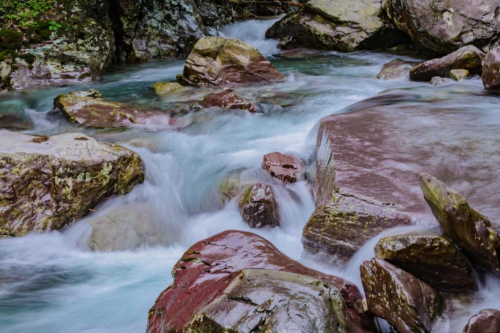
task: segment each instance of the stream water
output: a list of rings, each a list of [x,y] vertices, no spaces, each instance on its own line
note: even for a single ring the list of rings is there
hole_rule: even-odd
[[[122,144],[138,152],[145,162],[147,171],[146,181],[126,196],[113,198],[96,208],[97,214],[106,215],[139,203],[141,217],[161,232],[161,245],[145,245],[133,250],[106,252],[92,252],[86,244],[89,234],[89,219],[84,219],[65,231],[0,240],[0,333],[67,333],[145,332],[148,311],[161,291],[173,281],[169,272],[185,250],[195,242],[227,229],[250,230],[240,217],[234,200],[222,206],[217,199],[218,184],[229,171],[244,170],[243,177],[273,182],[261,168],[262,155],[275,151],[294,154],[310,162],[314,157],[318,121],[325,116],[340,112],[350,105],[387,89],[404,88],[436,94],[466,94],[471,107],[479,110],[475,122],[496,126],[496,141],[500,137],[498,113],[493,115],[490,108],[497,102],[481,95],[481,81],[476,78],[453,86],[436,88],[424,84],[405,81],[382,81],[374,78],[384,64],[395,58],[413,59],[385,53],[363,53],[341,54],[332,52],[307,55],[307,60],[292,54],[277,54],[276,41],[264,40],[265,30],[274,22],[253,20],[235,24],[224,29],[222,35],[240,39],[257,47],[287,78],[286,82],[276,85],[237,89],[237,93],[250,99],[261,98],[261,114],[204,110],[183,117],[191,125],[180,131],[148,131],[133,129],[123,132],[113,132],[76,128],[49,114],[54,97],[67,91],[96,88],[109,100],[168,109],[177,102],[195,98],[198,93],[192,90],[170,99],[158,98],[151,88],[154,82],[175,80],[175,75],[182,72],[183,61],[158,61],[132,67],[117,68],[103,77],[102,81],[86,86],[56,88],[10,93],[0,97],[0,112],[21,114],[26,123],[32,125],[27,133],[48,134],[82,131],[103,141]],[[308,184],[301,182],[284,188],[275,183],[283,226],[272,230],[251,230],[268,239],[282,251],[294,259],[302,260],[301,232],[304,225],[315,208]],[[482,308],[500,308],[500,280],[487,277],[479,291],[464,306],[462,301],[450,301],[449,310],[435,332],[460,332],[470,316]],[[373,256],[374,239],[361,249],[345,268],[322,267],[321,263],[310,261],[305,264],[345,277],[359,285],[359,264]],[[488,204],[483,202],[481,206],[497,218],[498,195]],[[418,225],[403,230],[425,229],[432,226],[433,221],[422,221]],[[474,142],[485,155],[489,149],[481,150],[481,135]],[[402,232],[400,227],[385,234]]]

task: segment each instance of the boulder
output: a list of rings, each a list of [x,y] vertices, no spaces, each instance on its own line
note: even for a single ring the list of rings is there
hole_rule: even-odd
[[[459,252],[455,246],[443,236],[433,235],[402,235],[397,236],[382,238],[375,247],[376,257],[387,261],[413,275],[441,292],[460,292],[477,290],[477,285],[474,279],[473,270],[466,258]]]
[[[108,197],[114,195],[123,195],[131,191],[136,184],[144,182],[144,166],[139,155],[121,146],[102,143],[82,134],[64,134],[53,136],[34,136],[13,132],[0,132],[0,236],[21,236],[33,231],[39,232],[62,229],[86,215],[90,209]]]
[[[386,320],[395,327],[402,333],[432,332],[432,323],[442,311],[443,305],[443,301],[441,297],[432,287],[406,272],[381,259],[373,259],[370,261],[366,261],[360,266],[362,283],[364,288],[366,301],[369,311],[377,316]]]
[[[267,84],[285,81],[285,79],[261,53],[253,47],[243,42],[236,39],[228,39],[221,37],[204,37],[198,41],[186,60],[183,75],[178,78],[182,82],[189,85],[202,86],[227,86],[257,84]]]
[[[301,160],[296,157],[292,155],[286,154],[282,154],[278,152],[274,152],[265,155],[263,159],[262,165],[263,169],[267,171],[271,176],[277,178],[285,184],[294,183],[303,179],[305,174],[305,164]]]
[[[362,196],[345,193],[335,193],[331,200],[316,208],[309,220],[304,227],[302,241],[305,250],[310,253],[323,255],[329,262],[346,264],[355,252],[371,239],[386,229],[402,225],[409,225],[411,221],[409,217],[382,203]]]
[[[255,177],[244,175],[242,170],[235,170],[230,172],[221,179],[218,186],[218,196],[220,204],[222,205],[236,197],[254,184],[258,182],[258,179]]]
[[[470,318],[467,324],[464,328],[463,333],[500,333],[500,311],[493,309],[486,309],[482,310]]]
[[[102,95],[94,89],[86,91],[77,91],[57,96],[54,101],[54,109],[63,113],[66,118],[71,122],[87,127],[100,128],[118,128],[138,126],[146,126],[166,128],[170,128],[172,123],[171,117],[166,113],[160,110],[155,110],[131,107],[115,102],[104,100]]]
[[[500,235],[492,226],[489,220],[470,206],[464,197],[459,193],[449,188],[443,183],[436,178],[426,173],[419,174],[419,182],[425,198],[438,222],[444,235],[448,237],[461,248],[464,253],[470,258],[473,263],[491,271],[500,277],[500,261],[498,256],[500,248]]]
[[[455,81],[460,81],[468,77],[470,73],[468,70],[462,69],[455,69],[450,71],[450,78],[451,78]]]
[[[384,65],[382,69],[377,76],[377,79],[388,80],[395,80],[408,79],[409,77],[410,70],[414,67],[414,63],[412,63],[398,59],[395,59]]]
[[[304,9],[289,14],[274,24],[266,33],[266,38],[281,39],[283,44],[289,48],[293,45],[319,49],[333,50],[345,52],[370,49],[383,49],[407,42],[407,37],[386,24],[381,18],[381,0],[358,0],[347,2],[343,1],[311,0],[306,4]]]
[[[153,85],[153,88],[158,95],[163,96],[179,90],[184,88],[183,86],[176,82],[158,82]]]
[[[453,80],[449,78],[444,78],[436,76],[434,77],[433,77],[429,83],[434,86],[438,86],[445,85],[453,83]]]
[[[253,228],[274,227],[280,226],[280,221],[278,205],[274,195],[274,192],[271,186],[267,184],[262,184],[258,183],[248,188],[243,194],[239,202],[239,207],[242,218],[246,222]]]
[[[497,92],[500,92],[500,47],[497,47],[488,52],[484,59],[483,66],[482,71],[483,69],[482,77],[483,85],[486,90]]]
[[[211,94],[203,98],[202,105],[206,107],[218,107],[226,109],[236,109],[247,110],[256,114],[257,110],[254,104],[229,91],[223,91],[221,92]]]
[[[499,37],[500,23],[497,15],[500,5],[497,0],[479,0],[472,2],[468,0],[456,0],[452,2],[437,2],[433,0],[387,0],[385,4],[386,13],[390,21],[399,29],[408,35],[421,50],[440,54],[447,54],[467,45],[473,45],[484,50],[489,48]]]
[[[327,275],[308,268],[292,260],[280,252],[269,242],[258,235],[241,231],[225,231],[195,244],[188,250],[174,267],[172,272],[175,281],[160,295],[148,315],[148,333],[177,332],[198,327],[200,332],[217,332],[221,325],[247,325],[241,331],[248,332],[257,325],[256,321],[264,319],[263,323],[280,331],[293,331],[301,328],[302,323],[313,321],[323,327],[324,313],[330,313],[328,321],[339,325],[333,325],[336,332],[378,332],[371,317],[362,310],[362,298],[355,285],[335,276]],[[279,304],[275,310],[270,310],[283,297],[283,303],[288,304],[295,315],[296,303],[291,300],[289,291],[299,292],[304,298],[298,298],[311,305],[314,310],[310,312],[304,306],[300,313],[286,320],[264,322],[267,317],[280,318],[283,308]],[[335,300],[333,307],[320,306],[324,302],[317,296],[313,298],[309,291],[315,290],[326,294],[326,299]],[[207,318],[207,323],[215,325],[211,327],[203,327],[200,318]],[[217,309],[224,307],[230,315],[217,314]],[[305,283],[316,281],[316,287],[306,287]],[[317,332],[332,332],[326,328]],[[282,296],[273,298],[271,296],[275,293]],[[236,295],[230,299],[224,295]],[[283,285],[282,291],[275,287]],[[251,287],[253,281],[258,288]],[[238,328],[233,328],[233,332],[240,331]],[[294,327],[286,326],[288,321]],[[256,295],[262,291],[262,297]],[[341,297],[329,295],[337,295],[337,291]],[[238,319],[244,319],[237,324]],[[298,315],[304,316],[299,320]],[[280,272],[293,274],[279,274]]]
[[[466,46],[442,58],[430,60],[414,67],[410,72],[410,79],[414,81],[430,81],[434,76],[446,77],[450,77],[450,70],[463,69],[468,70],[471,75],[480,74],[482,70],[482,61],[485,55],[482,51],[473,46]]]

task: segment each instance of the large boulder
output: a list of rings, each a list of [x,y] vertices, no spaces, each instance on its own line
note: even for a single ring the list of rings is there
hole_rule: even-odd
[[[283,295],[284,304],[289,304],[294,314],[297,309],[296,304],[290,297],[292,293],[303,296],[304,307],[300,313],[304,318],[282,320],[278,323],[269,321],[267,327],[288,331],[298,330],[304,322],[315,322],[326,329],[315,332],[332,332],[330,328],[323,326],[324,322],[334,323],[335,332],[378,332],[372,318],[362,310],[362,298],[356,286],[340,278],[322,273],[308,268],[290,259],[276,249],[272,244],[261,237],[251,233],[236,231],[226,231],[197,243],[189,248],[173,269],[174,282],[162,292],[149,312],[147,333],[172,333],[198,327],[200,332],[217,331],[203,326],[199,319],[205,318],[217,328],[226,324],[233,327],[232,332],[248,332],[257,325],[256,321],[263,318],[263,325],[266,317],[281,318],[282,309],[279,305],[275,312],[270,310]],[[324,299],[334,300],[333,307],[322,307],[323,300],[310,294],[314,290],[327,294]],[[306,310],[306,303],[319,311],[321,317]],[[230,316],[216,314],[221,305]],[[314,280],[318,290],[304,285]],[[286,321],[293,323],[293,327],[284,327]],[[253,280],[259,289],[254,289],[250,286]],[[272,293],[282,295],[272,300]],[[283,290],[275,289],[283,284]],[[323,314],[331,314],[327,320]],[[295,273],[293,274],[279,274],[278,272]],[[237,297],[226,298],[227,294]],[[262,290],[262,297],[256,295]],[[235,327],[232,325],[249,325]],[[247,276],[241,272],[249,272]],[[238,318],[243,320],[237,324]],[[254,269],[262,270],[257,273]]]
[[[468,70],[471,75],[480,74],[482,70],[482,61],[486,55],[483,52],[474,46],[466,46],[442,58],[430,60],[414,67],[410,72],[410,79],[414,81],[425,81],[429,82],[434,76],[445,77],[451,77],[449,73],[453,70],[462,69]]]
[[[266,84],[280,82],[286,80],[261,53],[253,47],[243,42],[236,39],[228,39],[221,37],[203,37],[196,44],[186,60],[183,75],[179,77],[180,81],[190,85],[203,86],[226,86],[256,84]]]
[[[257,109],[253,103],[247,101],[241,97],[229,91],[224,91],[216,93],[210,94],[203,98],[202,105],[206,107],[219,107],[224,109],[243,110],[247,110],[252,113],[256,113]]]
[[[495,274],[500,276],[500,259],[498,255],[500,251],[500,235],[492,226],[489,220],[470,206],[464,197],[459,193],[449,188],[443,183],[433,176],[424,173],[419,175],[419,182],[425,198],[438,222],[444,234],[457,244],[472,261],[482,267],[490,270]]]
[[[21,236],[33,231],[41,232],[61,229],[86,215],[89,210],[109,196],[126,194],[132,190],[134,186],[144,181],[144,166],[139,155],[126,148],[117,145],[101,143],[90,137],[80,134],[63,134],[55,136],[33,136],[19,133],[0,131],[0,236]]]
[[[266,38],[272,38],[286,40],[286,45],[302,46],[311,48],[342,51],[347,52],[366,49],[383,49],[407,42],[406,36],[397,31],[383,21],[381,17],[382,12],[380,0],[331,1],[327,0],[310,0],[303,10],[289,14],[273,25],[266,33]]]
[[[473,270],[466,258],[459,252],[455,246],[443,236],[433,235],[402,235],[383,238],[379,241],[375,247],[376,258],[385,260],[406,271],[435,288],[436,290],[444,292],[460,292],[477,290],[477,285],[474,279]]]
[[[489,51],[484,58],[483,67],[482,79],[484,88],[487,90],[495,92],[500,92],[500,46]]]
[[[500,333],[500,311],[493,309],[486,309],[482,310],[470,318],[467,324],[464,328],[463,333]]]
[[[302,241],[305,250],[313,254],[320,254],[330,261],[335,263],[339,262],[345,264],[353,256],[355,252],[371,239],[384,230],[401,225],[409,225],[411,221],[409,216],[399,212],[393,208],[375,200],[357,195],[346,193],[335,193],[330,200],[316,208],[309,220],[304,227]]]
[[[370,261],[365,261],[361,266],[361,277],[367,305],[369,310],[376,315],[384,319],[397,328],[400,333],[418,333],[423,332],[428,333],[432,333],[432,323],[441,312],[443,307],[443,301],[440,295],[430,286],[408,273],[383,260],[377,259],[373,259]]]
[[[285,184],[294,183],[303,179],[305,172],[305,164],[301,160],[296,157],[292,155],[286,154],[282,154],[278,152],[274,152],[265,155],[263,159],[262,166],[271,176],[276,178],[280,180]]]
[[[388,63],[383,66],[383,67],[377,76],[377,79],[386,80],[401,80],[408,79],[409,77],[410,70],[414,67],[414,63],[409,62],[398,59],[394,59]]]
[[[474,45],[486,51],[499,38],[500,24],[497,14],[500,8],[500,4],[495,0],[479,0],[472,2],[468,0],[461,0],[437,2],[433,0],[387,0],[385,4],[387,16],[393,22],[396,27],[410,36],[414,43],[422,50],[440,54],[447,54],[467,45]]]
[[[244,221],[248,223],[251,228],[274,227],[280,226],[280,219],[278,206],[273,189],[270,185],[257,183],[251,186],[242,194],[239,203],[239,207],[241,215]]]
[[[54,101],[54,109],[62,112],[69,121],[86,127],[103,128],[118,128],[138,126],[143,126],[147,125],[153,127],[169,128],[173,124],[171,117],[163,111],[131,107],[115,102],[104,100],[103,96],[96,90],[91,89],[87,91],[77,91],[57,96]]]

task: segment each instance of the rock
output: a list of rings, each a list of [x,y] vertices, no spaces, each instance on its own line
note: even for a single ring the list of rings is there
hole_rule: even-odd
[[[184,88],[183,86],[176,82],[158,82],[153,85],[153,88],[157,94],[163,96],[179,90]]]
[[[319,49],[333,50],[345,52],[370,49],[383,49],[407,42],[407,37],[383,22],[380,17],[382,12],[380,0],[358,0],[347,2],[342,1],[310,0],[303,9],[289,14],[273,25],[266,33],[266,38],[281,39],[288,49],[293,45]]]
[[[482,69],[482,61],[485,55],[482,51],[473,46],[466,46],[442,58],[430,60],[414,67],[410,72],[410,79],[414,81],[430,81],[434,76],[446,77],[450,77],[450,71],[456,69],[464,69],[469,71],[471,75],[480,74]]]
[[[393,24],[399,29],[408,35],[421,50],[442,54],[447,54],[467,45],[474,45],[479,48],[487,49],[499,38],[500,23],[496,15],[500,6],[497,0],[479,0],[472,3],[468,0],[456,0],[452,2],[436,2],[432,0],[388,0],[385,4],[386,14]]]
[[[242,270],[254,269],[273,271],[269,276],[270,280],[261,275],[250,272],[249,277],[255,276],[260,290],[265,291],[265,295],[279,291],[273,286],[289,284],[291,275],[280,275],[276,272],[284,272],[304,275],[293,278],[299,285],[311,278],[318,280],[317,286],[323,289],[323,283],[328,284],[333,292],[336,288],[342,297],[335,298],[334,309],[345,309],[342,313],[341,327],[333,326],[341,332],[378,332],[371,317],[362,310],[361,296],[356,286],[340,278],[322,273],[305,267],[282,254],[269,242],[261,237],[251,233],[236,231],[226,231],[197,243],[188,250],[174,267],[173,271],[174,281],[166,290],[162,292],[149,312],[147,333],[178,332],[184,330],[209,310],[213,319],[215,314],[213,310],[220,304],[228,304],[229,300],[224,298],[224,290],[232,290],[227,286],[247,286],[252,281],[241,275]],[[250,312],[231,312],[232,316],[221,316],[215,317],[219,324],[227,323],[231,320]],[[236,308],[247,309],[251,304],[245,303],[246,298],[238,298],[234,304]],[[264,301],[258,298],[254,298],[254,294],[246,294],[249,298],[264,306]],[[245,317],[249,327],[248,332],[255,324]],[[203,333],[213,329],[202,328]],[[242,284],[235,282],[243,277]],[[328,297],[329,290],[324,289]],[[260,315],[266,317],[266,311]],[[282,320],[279,325],[286,325]],[[335,316],[330,320],[338,320]],[[303,318],[304,322],[311,319]],[[276,325],[268,321],[269,325]],[[276,296],[275,301],[280,300]],[[234,321],[229,325],[235,325]]]
[[[448,78],[444,78],[436,76],[431,79],[430,84],[434,86],[439,86],[453,83],[453,80]]]
[[[410,225],[410,218],[389,206],[371,199],[347,193],[335,193],[331,200],[316,208],[309,220],[304,227],[302,241],[305,250],[310,253],[323,255],[329,262],[346,264],[355,252],[371,239],[386,229],[401,225]]]
[[[450,71],[450,76],[453,80],[458,81],[462,81],[460,80],[464,79],[469,76],[469,71],[464,69],[455,69]]]
[[[33,129],[34,125],[31,120],[27,117],[23,117],[22,115],[14,114],[1,114],[0,112],[0,129],[19,130],[26,130]]]
[[[202,105],[206,107],[218,107],[226,109],[236,109],[247,110],[252,113],[256,113],[257,111],[256,107],[252,103],[247,101],[239,96],[231,92],[227,91],[222,91],[222,92],[210,94],[203,99]]]
[[[398,59],[396,59],[384,65],[382,69],[378,75],[377,74],[377,79],[388,80],[392,80],[405,79],[409,78],[409,74],[414,65],[413,63],[408,62]]]
[[[222,178],[218,186],[218,195],[220,204],[222,205],[236,197],[243,192],[243,190],[247,189],[253,185],[258,182],[257,178],[243,174],[242,170],[236,170],[230,172]]]
[[[457,250],[455,246],[444,237],[435,235],[403,235],[383,238],[379,241],[375,247],[376,257],[387,261],[413,275],[417,278],[427,283],[438,291],[445,292],[456,292],[473,291],[477,290],[477,285],[474,279],[472,268],[466,258]]]
[[[362,283],[365,293],[366,302],[369,310],[377,316],[387,320],[390,324],[394,326],[402,333],[432,332],[432,323],[441,312],[443,307],[443,301],[441,297],[432,287],[421,281],[412,275],[398,268],[383,260],[377,259],[373,259],[370,261],[366,261],[360,266]]]
[[[0,235],[9,236],[21,236],[33,231],[39,232],[62,229],[86,215],[90,209],[111,195],[122,195],[131,191],[136,184],[144,182],[144,166],[138,154],[120,146],[102,143],[82,134],[64,134],[53,136],[34,136],[13,132],[0,132]]]
[[[464,328],[463,333],[500,333],[500,311],[493,309],[485,309],[472,316]]]
[[[294,183],[303,179],[305,171],[305,164],[295,156],[287,154],[282,154],[278,152],[274,152],[265,155],[263,159],[262,165],[263,169],[267,171],[271,176],[276,178],[282,181],[285,185],[289,183]]]
[[[228,39],[221,37],[204,37],[197,42],[193,50],[189,55],[186,61],[183,74],[179,79],[180,81],[190,85],[203,86],[226,86],[256,84],[265,84],[281,82],[286,79],[273,66],[270,62],[263,57],[257,49],[236,39]]]
[[[473,263],[490,270],[495,274],[500,276],[500,263],[498,255],[500,248],[500,235],[492,226],[489,220],[470,206],[464,197],[459,193],[449,188],[443,183],[436,178],[428,174],[423,173],[419,175],[419,182],[425,199],[439,223],[444,235],[448,237],[460,247]]]
[[[483,70],[482,77],[483,85],[485,89],[490,91],[499,92],[500,90],[500,47],[497,47],[488,52],[484,59],[483,64]]]
[[[145,126],[166,128],[170,128],[172,124],[171,117],[166,113],[160,110],[154,110],[130,107],[120,103],[104,100],[102,95],[97,91],[93,89],[87,91],[77,91],[57,96],[54,101],[54,109],[62,112],[69,121],[86,127],[103,128],[119,128],[137,126]]]
[[[242,218],[253,228],[274,227],[280,226],[280,221],[278,205],[275,198],[273,189],[270,185],[258,183],[248,188],[243,194],[239,202],[239,207]]]

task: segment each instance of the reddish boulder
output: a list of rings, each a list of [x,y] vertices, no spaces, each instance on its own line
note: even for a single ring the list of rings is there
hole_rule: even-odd
[[[226,109],[241,109],[250,111],[252,113],[257,113],[256,106],[237,95],[231,92],[227,91],[222,91],[222,92],[210,94],[203,99],[202,105],[206,107],[218,107]]]
[[[240,212],[242,217],[252,228],[275,227],[280,226],[280,222],[278,206],[274,194],[274,192],[271,186],[266,184],[255,184],[247,189],[243,194],[239,204]]]
[[[483,66],[483,71],[482,75],[483,85],[485,89],[491,91],[500,92],[500,46],[489,51],[484,59]]]
[[[276,249],[272,244],[261,237],[251,233],[231,230],[223,232],[193,245],[175,265],[173,271],[174,281],[166,290],[162,292],[149,312],[147,333],[170,333],[183,331],[195,320],[202,315],[201,310],[206,307],[217,303],[217,299],[223,294],[227,287],[241,277],[241,272],[246,269],[261,269],[299,274],[319,279],[340,292],[342,307],[348,310],[340,315],[344,321],[341,325],[346,332],[377,332],[373,319],[361,309],[362,304],[361,294],[355,285],[340,278],[322,273],[308,268],[289,258]]]
[[[464,328],[463,333],[500,333],[500,311],[493,309],[486,309],[482,310],[470,318],[467,324]]]
[[[282,154],[278,152],[274,152],[265,155],[263,159],[262,167],[272,176],[282,181],[284,184],[297,182],[303,178],[305,166],[303,162],[296,157],[292,155]]]

